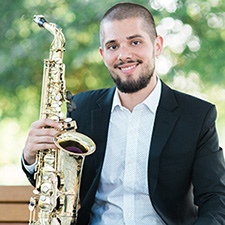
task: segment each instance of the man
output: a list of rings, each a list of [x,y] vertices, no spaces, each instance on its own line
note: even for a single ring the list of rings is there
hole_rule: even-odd
[[[132,3],[120,3],[108,10],[101,21],[100,32],[101,45],[100,50],[104,62],[117,87],[81,93],[73,97],[77,105],[77,109],[68,115],[78,122],[78,131],[87,135],[93,139],[97,147],[96,152],[85,159],[80,192],[81,207],[79,211],[78,224],[117,224],[160,225],[164,224],[175,225],[179,224],[186,225],[208,225],[225,224],[225,166],[222,149],[218,146],[218,139],[215,126],[216,108],[211,104],[185,94],[172,90],[158,78],[155,72],[155,57],[160,55],[164,40],[156,34],[154,21],[149,11],[142,6]],[[36,151],[40,149],[54,148],[53,137],[58,131],[51,129],[41,129],[46,126],[59,128],[58,123],[50,120],[39,120],[32,124],[24,150],[24,158],[27,165],[34,164]],[[29,179],[33,182],[32,175],[25,169],[26,165],[22,165]]]

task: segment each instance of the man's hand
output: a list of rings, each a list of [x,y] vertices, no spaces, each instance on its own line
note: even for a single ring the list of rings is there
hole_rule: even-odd
[[[33,124],[32,122],[28,135],[24,149],[24,158],[27,164],[30,165],[34,163],[35,161],[35,156],[38,150],[50,149],[57,148],[53,140],[54,140],[54,136],[58,133],[58,130],[56,130],[61,128],[61,124],[55,121],[48,119],[43,119],[36,121]]]

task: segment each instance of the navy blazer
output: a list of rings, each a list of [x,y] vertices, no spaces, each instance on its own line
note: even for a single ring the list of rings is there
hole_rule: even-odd
[[[196,98],[171,89],[162,82],[162,91],[160,100],[156,115],[153,131],[148,164],[148,172],[149,196],[152,202],[154,208],[166,224],[171,225],[220,225],[225,224],[225,164],[222,149],[219,147],[217,134],[215,126],[216,114],[215,106],[202,100]],[[93,139],[97,147],[95,153],[86,157],[84,163],[80,194],[81,207],[78,213],[78,225],[87,225],[89,220],[90,211],[93,204],[96,191],[98,187],[105,152],[110,114],[115,87],[111,88],[85,92],[75,95],[74,99],[77,105],[77,109],[68,115],[76,120],[78,127],[77,131],[87,135]],[[28,178],[32,181],[31,177],[28,173]],[[141,221],[137,224],[141,225]]]

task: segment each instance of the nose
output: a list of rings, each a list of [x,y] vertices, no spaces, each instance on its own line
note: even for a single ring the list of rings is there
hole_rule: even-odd
[[[132,58],[132,53],[131,49],[127,46],[125,45],[121,45],[119,49],[118,60],[123,61],[125,61]]]

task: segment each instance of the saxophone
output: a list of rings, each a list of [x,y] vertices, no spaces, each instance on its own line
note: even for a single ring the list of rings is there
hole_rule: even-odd
[[[72,99],[72,94],[65,89],[65,64],[62,63],[65,43],[65,39],[61,28],[57,25],[53,23],[48,23],[42,15],[36,15],[33,20],[41,27],[43,27],[54,35],[49,54],[49,59],[44,59],[44,65],[40,114],[40,119],[47,118],[60,122],[63,128],[55,135],[54,139],[57,149],[51,149],[39,150],[36,155],[36,164],[34,178],[36,183],[33,197],[31,197],[29,206],[30,214],[29,225],[65,225],[76,224],[78,208],[79,191],[83,164],[85,156],[92,154],[95,150],[95,143],[88,137],[83,134],[76,132],[77,124],[70,118],[64,118],[63,105],[67,104],[67,110],[71,111],[75,108],[75,104]]]

